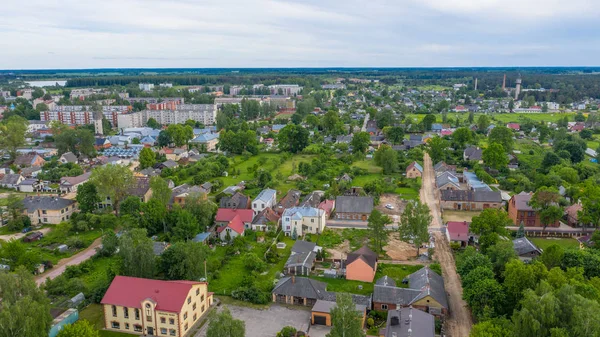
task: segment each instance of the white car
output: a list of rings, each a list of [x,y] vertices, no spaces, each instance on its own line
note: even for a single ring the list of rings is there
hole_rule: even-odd
[[[392,210],[394,209],[394,206],[390,204],[386,204],[385,207],[386,208]]]

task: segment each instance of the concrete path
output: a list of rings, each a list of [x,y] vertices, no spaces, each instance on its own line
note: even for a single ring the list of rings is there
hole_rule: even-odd
[[[89,247],[82,251],[68,258],[63,259],[58,262],[53,268],[42,274],[36,277],[36,282],[38,286],[44,283],[48,279],[53,279],[61,275],[66,269],[66,267],[80,264],[89,259],[96,254],[96,248],[99,248],[101,245],[102,238],[97,238]]]

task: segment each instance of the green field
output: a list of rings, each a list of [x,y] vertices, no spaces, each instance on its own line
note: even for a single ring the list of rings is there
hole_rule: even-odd
[[[409,275],[419,270],[424,266],[420,265],[404,265],[390,264],[386,264],[380,263],[378,267],[376,274],[375,279],[376,280],[384,276],[388,276],[388,278],[392,278],[396,283],[396,287],[407,287],[407,285],[402,283],[402,280],[406,278]]]
[[[579,243],[576,239],[568,238],[529,238],[537,247],[543,250],[554,244],[557,244],[565,249],[574,248],[579,248]]]

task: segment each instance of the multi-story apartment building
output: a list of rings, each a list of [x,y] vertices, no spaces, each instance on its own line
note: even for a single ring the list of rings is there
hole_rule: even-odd
[[[239,95],[239,93],[246,87],[242,86],[232,86],[231,88],[230,86],[230,90],[229,94],[234,96]]]
[[[304,88],[300,86],[295,84],[279,84],[277,85],[271,85],[268,87],[272,95],[277,95],[277,94],[289,96],[295,95],[299,93],[299,92]]]
[[[184,123],[188,120],[192,120],[203,123],[205,125],[213,125],[216,120],[217,107],[216,104],[181,104],[176,106],[176,110],[146,110],[127,114],[119,115],[117,124],[119,128],[140,127],[145,126],[149,118],[153,118],[159,123],[163,125],[176,124],[180,124]]]
[[[101,302],[104,312],[104,323],[107,330],[147,336],[173,336],[180,337],[188,335],[194,325],[210,307],[213,302],[213,294],[208,292],[207,282],[183,281],[166,281],[120,276],[116,276],[112,282]]]
[[[152,91],[154,88],[154,84],[150,83],[140,83],[139,85],[139,89],[145,91]]]
[[[50,196],[30,196],[23,199],[24,213],[30,218],[32,225],[43,224],[57,224],[69,220],[72,215],[77,209],[77,203],[73,200]]]
[[[87,88],[82,88],[80,89],[73,89],[70,93],[70,99],[73,100],[83,100],[93,95],[102,95],[109,94],[109,92],[105,90],[101,89]]]
[[[175,102],[175,104],[183,104],[184,102],[184,98],[182,97],[165,98],[153,97],[131,97],[126,100],[130,102],[130,104],[132,104],[138,102],[149,104],[156,104],[160,102]]]
[[[64,124],[69,125],[82,125],[93,124],[94,120],[94,113],[91,109],[91,106],[56,106],[55,108],[49,111],[44,111],[40,112],[40,121],[59,121]],[[118,116],[127,113],[131,110],[130,106],[102,106],[104,117],[111,122],[111,125],[118,126]]]

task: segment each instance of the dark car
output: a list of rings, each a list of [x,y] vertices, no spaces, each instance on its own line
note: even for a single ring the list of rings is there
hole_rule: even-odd
[[[31,231],[33,229],[30,227],[26,227],[28,228],[24,228],[22,231],[22,233],[27,233]]]

